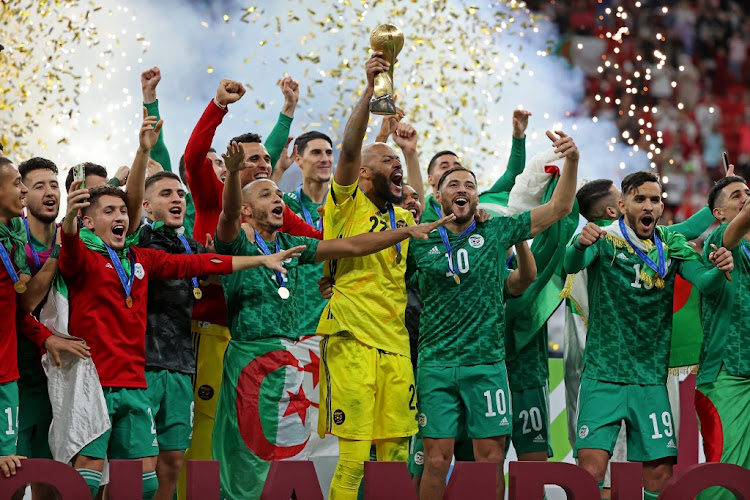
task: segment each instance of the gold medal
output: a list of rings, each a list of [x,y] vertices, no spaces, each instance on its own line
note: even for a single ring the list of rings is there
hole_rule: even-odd
[[[197,299],[201,299],[203,295],[201,289],[197,287],[196,287],[194,288],[193,289],[193,294],[196,300]]]
[[[453,278],[454,280],[457,285],[460,284],[460,279],[458,275],[457,274],[453,274]]]
[[[131,296],[127,296],[125,302],[128,309],[132,308],[133,304],[133,300]]]
[[[22,294],[27,290],[27,287],[25,283],[19,280],[14,283],[14,288],[17,293]]]
[[[397,266],[398,265],[400,264],[402,260],[402,256],[401,253],[397,253],[396,262]]]

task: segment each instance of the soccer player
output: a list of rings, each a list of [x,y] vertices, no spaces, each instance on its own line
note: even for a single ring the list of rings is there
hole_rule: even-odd
[[[672,298],[675,276],[677,272],[706,294],[719,294],[726,281],[724,270],[732,271],[732,254],[723,248],[711,253],[710,260],[717,268],[706,267],[683,236],[657,224],[663,209],[661,185],[657,176],[650,172],[637,172],[624,177],[618,206],[621,216],[618,222],[604,228],[590,222],[566,253],[565,263],[566,273],[576,273],[585,268],[588,272],[588,291],[590,310],[577,422],[577,437],[574,452],[581,466],[591,473],[602,486],[608,461],[623,419],[627,430],[628,460],[643,462],[644,499],[655,499],[672,473],[672,464],[677,453],[676,438],[666,386],[672,326]]]
[[[224,361],[223,387],[219,397],[213,443],[214,457],[222,462],[221,483],[223,495],[231,499],[259,498],[271,460],[304,459],[304,451],[312,429],[307,416],[310,402],[301,386],[304,373],[311,364],[295,356],[297,344],[306,333],[298,328],[303,321],[297,298],[299,288],[310,285],[301,280],[300,266],[326,260],[356,257],[376,253],[409,237],[423,238],[446,219],[431,224],[405,226],[397,229],[323,241],[280,233],[285,208],[281,192],[271,180],[259,179],[241,189],[240,172],[247,167],[240,147],[233,142],[224,161],[228,170],[223,197],[223,205],[215,240],[217,251],[231,255],[274,255],[287,249],[304,249],[300,258],[284,264],[287,273],[246,272],[222,279],[232,335]],[[254,230],[255,240],[252,244],[240,228],[243,218]]]
[[[503,286],[505,279],[505,259],[508,248],[536,235],[569,213],[573,206],[579,154],[573,139],[558,131],[559,137],[547,132],[557,151],[565,160],[565,166],[558,186],[549,202],[516,217],[498,217],[477,225],[474,216],[478,202],[477,182],[473,172],[460,167],[447,171],[437,183],[437,197],[443,213],[456,215],[456,220],[424,241],[413,241],[409,257],[409,271],[416,273],[424,306],[421,317],[417,385],[419,400],[419,423],[425,450],[425,468],[420,488],[420,499],[441,498],[454,449],[454,441],[462,422],[473,443],[475,460],[497,463],[497,499],[504,497],[503,467],[506,437],[511,433],[512,415],[505,362],[504,327]],[[534,278],[523,280],[530,269],[524,264],[524,272],[511,273],[507,284],[509,295],[520,295]]]
[[[747,347],[750,336],[747,329],[748,309],[744,298],[750,286],[750,202],[750,190],[742,177],[729,176],[716,183],[710,192],[708,202],[713,214],[721,225],[710,234],[704,245],[704,261],[708,261],[713,246],[726,248],[732,251],[735,264],[731,282],[726,283],[720,294],[712,296],[704,294],[702,298],[702,319],[704,335],[700,358],[695,400],[707,461],[729,463],[750,469],[750,449],[747,444],[750,433],[748,414],[750,407],[750,352]],[[703,499],[730,499],[735,497],[727,489],[711,488],[698,495]]]
[[[74,459],[74,467],[79,470],[94,496],[98,490],[105,457],[113,459],[143,459],[143,485],[144,499],[152,499],[158,487],[155,471],[158,443],[145,377],[145,335],[147,319],[148,279],[182,279],[211,274],[224,274],[243,269],[263,265],[281,271],[281,261],[294,255],[293,251],[260,257],[236,257],[231,259],[213,254],[193,255],[175,255],[156,250],[132,246],[133,238],[126,238],[129,224],[126,194],[114,186],[101,186],[91,190],[79,189],[81,181],[75,181],[68,197],[67,215],[62,226],[62,246],[58,268],[67,285],[70,304],[70,334],[83,338],[90,346],[110,414],[112,428],[100,437],[85,446]],[[76,216],[81,209],[84,228],[78,231]]]

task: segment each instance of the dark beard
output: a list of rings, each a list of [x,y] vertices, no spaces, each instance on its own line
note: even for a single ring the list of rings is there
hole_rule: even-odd
[[[390,188],[391,182],[384,174],[373,169],[372,173],[373,173],[372,179],[373,191],[374,196],[392,204],[397,205],[403,202],[405,195],[403,191],[400,196],[394,195]]]
[[[477,210],[477,203],[470,202],[470,209],[469,213],[464,216],[456,216],[454,223],[460,225],[465,223],[472,219],[475,215]],[[455,213],[450,206],[448,208],[443,210],[443,216],[447,216]]]
[[[654,224],[653,229],[649,234],[645,236],[641,235],[638,231],[639,225],[639,220],[637,217],[626,214],[625,216],[631,228],[638,238],[644,240],[648,240],[652,239],[654,233],[658,222],[658,218],[654,217]]]
[[[29,207],[28,206],[29,213],[37,219],[42,222],[46,224],[50,224],[55,222],[57,217],[57,216],[37,214],[39,213],[37,213]]]

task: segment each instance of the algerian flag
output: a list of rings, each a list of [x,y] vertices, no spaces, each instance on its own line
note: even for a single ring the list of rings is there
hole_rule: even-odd
[[[279,338],[245,342],[231,340],[225,354],[222,385],[219,397],[213,434],[213,457],[221,462],[221,477],[222,498],[259,498],[271,463],[275,460],[307,460],[314,457],[338,456],[338,442],[332,435],[320,440],[317,434],[319,399],[319,384],[320,336],[307,336],[296,342]]]

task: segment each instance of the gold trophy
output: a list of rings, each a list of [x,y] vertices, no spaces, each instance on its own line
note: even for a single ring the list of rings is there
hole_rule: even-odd
[[[377,74],[374,80],[374,96],[369,105],[369,109],[373,114],[382,115],[396,115],[396,106],[393,97],[394,90],[393,83],[393,73],[396,59],[403,47],[404,43],[404,38],[403,34],[399,28],[391,24],[380,24],[372,31],[370,41],[372,50],[382,52],[382,56],[390,65],[388,71]]]

